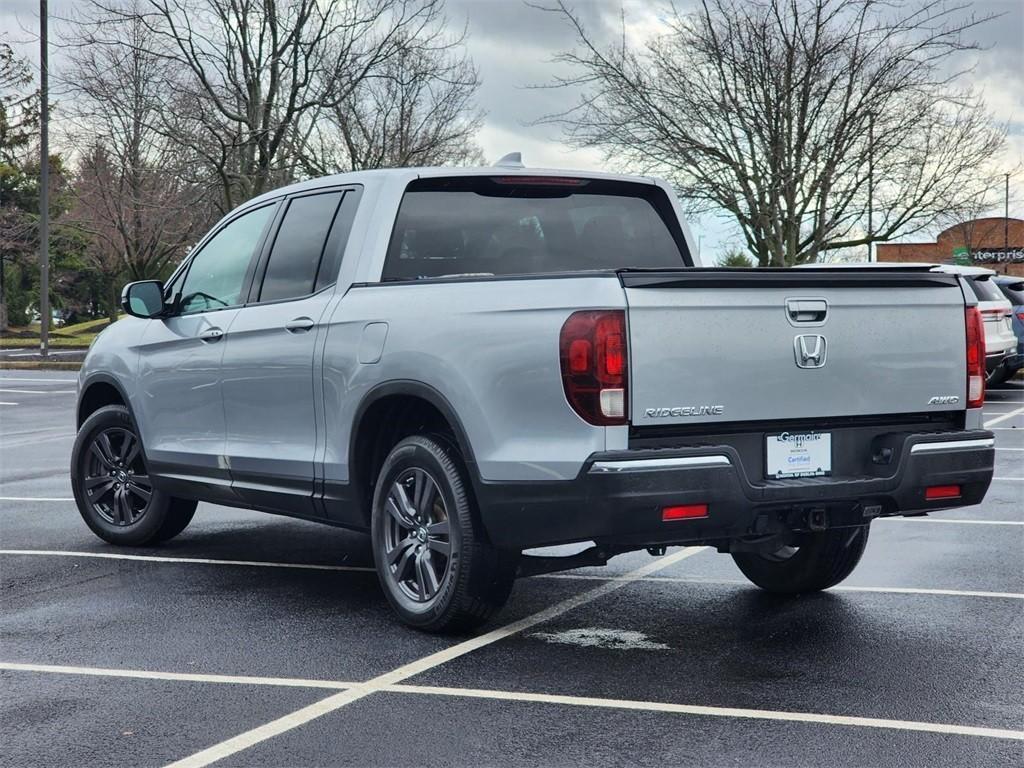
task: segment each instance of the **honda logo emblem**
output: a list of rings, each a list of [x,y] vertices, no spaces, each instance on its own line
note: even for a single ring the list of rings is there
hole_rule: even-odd
[[[806,369],[822,368],[825,364],[827,351],[827,339],[822,335],[806,334],[795,336],[794,341],[794,348],[796,365],[801,368]]]

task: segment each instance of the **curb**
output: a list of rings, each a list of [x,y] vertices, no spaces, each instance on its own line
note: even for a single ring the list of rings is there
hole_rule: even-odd
[[[43,362],[39,361],[11,362],[5,361],[0,363],[0,370],[56,370],[77,371],[81,369],[81,363],[69,362]]]

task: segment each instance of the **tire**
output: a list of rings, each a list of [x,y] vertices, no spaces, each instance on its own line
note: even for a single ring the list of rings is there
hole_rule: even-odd
[[[869,525],[852,528],[842,528],[804,535],[798,548],[786,547],[771,555],[756,553],[733,553],[732,557],[745,576],[756,585],[770,592],[784,594],[794,594],[820,591],[838,584],[850,575],[861,559],[868,540]]]
[[[1004,367],[1001,366],[986,377],[986,387],[995,387],[1005,383],[1011,377]]]
[[[378,577],[389,603],[403,622],[414,628],[437,633],[465,632],[482,624],[507,601],[515,576],[519,553],[496,550],[486,540],[468,484],[466,470],[457,449],[442,437],[414,436],[400,441],[384,460],[374,492],[371,527],[372,546]]]
[[[194,515],[198,502],[174,498],[153,487],[147,473],[143,448],[129,410],[123,405],[110,405],[99,409],[86,420],[79,431],[72,450],[71,469],[72,487],[77,506],[85,522],[98,537],[113,544],[128,546],[142,546],[169,540],[183,531]]]

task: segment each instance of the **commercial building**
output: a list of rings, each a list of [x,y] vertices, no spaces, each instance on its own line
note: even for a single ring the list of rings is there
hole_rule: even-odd
[[[1024,220],[1014,218],[993,217],[976,219],[955,225],[941,232],[933,242],[895,243],[881,243],[876,246],[877,260],[881,262],[929,262],[981,266],[989,268],[1001,273],[1024,277]]]

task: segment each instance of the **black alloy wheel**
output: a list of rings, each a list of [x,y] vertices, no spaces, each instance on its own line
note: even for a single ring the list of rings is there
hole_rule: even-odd
[[[136,435],[127,428],[113,427],[98,432],[93,438],[89,447],[83,484],[86,498],[98,516],[112,525],[127,526],[138,522],[146,514],[153,497],[153,489],[143,462],[140,443]]]
[[[468,471],[456,444],[449,436],[431,434],[406,437],[393,447],[380,468],[374,490],[371,515],[371,533],[375,565],[383,591],[395,612],[409,626],[432,632],[461,632],[479,626],[507,601],[514,579],[520,553],[496,549],[488,541],[472,492]]]
[[[418,603],[427,603],[435,597],[451,574],[452,550],[449,515],[444,499],[435,481],[422,468],[412,468],[403,472],[392,484],[385,501],[385,508],[388,514],[384,528],[384,543],[387,566],[386,575],[407,598]]]
[[[197,504],[196,500],[173,497],[155,487],[147,469],[145,450],[128,407],[118,404],[101,407],[85,419],[77,434],[71,456],[71,483],[78,509],[84,521],[97,536],[113,544],[133,546],[149,545],[171,539],[181,533],[193,518]]]

